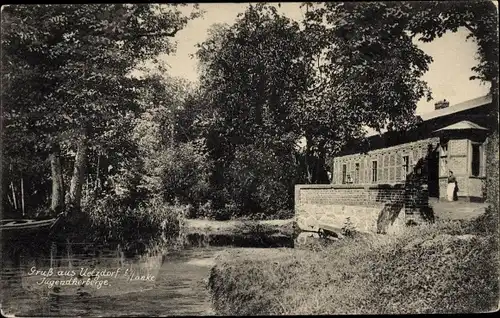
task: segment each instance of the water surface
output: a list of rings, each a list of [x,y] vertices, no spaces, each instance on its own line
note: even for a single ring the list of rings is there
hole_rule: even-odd
[[[1,300],[3,313],[8,315],[25,316],[158,316],[181,315],[212,315],[208,293],[204,285],[215,256],[224,247],[194,248],[164,255],[133,256],[125,257],[120,251],[101,247],[84,249],[73,244],[57,254],[53,248],[36,245],[38,252],[28,248],[15,249],[11,246],[3,246],[2,256],[1,287],[2,291]],[[109,283],[106,287],[102,285],[105,280]],[[97,288],[100,280],[101,286]]]

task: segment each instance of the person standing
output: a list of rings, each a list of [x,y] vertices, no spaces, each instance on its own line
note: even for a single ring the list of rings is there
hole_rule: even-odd
[[[454,201],[456,194],[457,184],[456,177],[454,176],[452,171],[450,169],[448,179],[447,193],[447,197],[448,201]]]

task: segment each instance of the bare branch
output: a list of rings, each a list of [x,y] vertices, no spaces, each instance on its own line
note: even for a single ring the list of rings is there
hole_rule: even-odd
[[[324,81],[315,87],[309,89],[306,91],[310,92],[320,89],[324,88],[324,87],[328,86],[329,83],[330,85],[331,80],[326,80],[328,81]]]
[[[177,32],[181,30],[179,27],[174,27],[174,28],[172,31],[168,32],[146,32],[138,34],[135,35],[137,36],[159,36],[174,37],[177,33]]]
[[[113,37],[108,30],[104,31],[97,32],[93,32],[87,35],[109,38],[107,39],[112,40],[129,40],[138,37],[173,37],[182,29],[178,27],[174,27],[174,29],[170,31],[158,32],[151,31],[147,31],[139,33],[132,34],[128,34],[124,32],[119,34],[117,34]]]
[[[473,34],[475,35],[477,31],[473,26],[466,22],[464,22],[464,26]]]

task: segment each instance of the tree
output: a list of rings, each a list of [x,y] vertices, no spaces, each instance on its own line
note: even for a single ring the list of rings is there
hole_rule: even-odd
[[[191,113],[183,107],[187,104],[186,100],[191,93],[190,83],[180,78],[175,78],[167,76],[164,69],[160,68],[159,72],[148,73],[144,80],[144,85],[141,89],[141,115],[134,123],[133,139],[138,147],[138,155],[142,160],[143,168],[140,172],[141,176],[141,186],[150,195],[162,194],[166,201],[173,203],[176,198],[183,203],[191,203],[186,199],[190,195],[176,195],[190,190],[182,181],[178,182],[182,174],[192,176],[188,183],[192,184],[194,179],[201,177],[195,173],[199,164],[197,152],[194,145],[186,145],[196,140],[196,136],[189,137],[184,134],[188,128],[189,122],[184,122],[185,117]]]
[[[269,139],[293,131],[293,125],[289,117],[293,108],[305,86],[304,66],[300,61],[304,49],[300,44],[298,25],[287,18],[277,14],[274,7],[260,4],[249,8],[231,28],[222,28],[211,38],[202,44],[197,54],[202,64],[201,87],[207,93],[205,97],[218,113],[219,120],[215,123],[221,130],[221,137],[234,142],[229,144],[248,144],[256,140]]]
[[[204,108],[206,133],[203,137],[206,139],[208,150],[215,166],[211,184],[215,190],[213,199],[216,206],[222,206],[231,187],[229,180],[239,180],[228,175],[229,171],[240,171],[229,168],[237,153],[246,150],[253,152],[252,146],[258,144],[260,150],[267,149],[276,155],[272,160],[279,161],[285,158],[294,158],[295,145],[299,137],[292,115],[306,87],[308,74],[302,61],[306,42],[302,40],[298,23],[278,14],[275,7],[265,4],[249,5],[245,13],[240,15],[233,26],[219,25],[212,28],[210,37],[200,45],[197,54],[201,64],[200,94],[201,98],[199,110]],[[254,170],[250,169],[245,171],[248,177],[260,173],[256,165]],[[257,207],[251,207],[250,203],[243,208],[255,211]],[[294,171],[280,171],[285,175]],[[293,184],[287,184],[288,188],[293,188]]]
[[[14,123],[20,128],[35,131],[40,136],[39,143],[47,147],[52,154],[54,174],[58,174],[58,145],[69,139],[76,149],[75,162],[70,184],[69,203],[78,210],[80,205],[82,186],[86,172],[87,152],[97,146],[98,137],[115,128],[123,118],[138,111],[135,86],[139,85],[139,80],[128,75],[138,64],[163,53],[169,53],[175,50],[170,38],[183,28],[189,20],[200,15],[197,6],[189,17],[182,14],[177,4],[94,4],[89,5],[25,5],[4,7],[2,18],[2,65],[6,82],[4,100],[7,116],[7,128]],[[61,204],[61,198],[54,198],[53,207]],[[60,183],[61,178],[52,176],[53,183]],[[53,189],[62,188],[62,185],[56,185]]]
[[[418,101],[425,96],[430,99],[430,90],[421,78],[432,59],[415,45],[405,28],[407,17],[398,13],[400,4],[395,2],[350,3],[327,3],[320,5],[305,4],[307,11],[304,24],[305,38],[309,39],[311,49],[307,58],[317,74],[310,85],[311,89],[305,108],[298,113],[304,114],[300,124],[307,141],[307,158],[314,157],[318,159],[316,173],[311,182],[326,182],[325,158],[336,153],[352,140],[361,140],[364,134],[363,126],[367,126],[379,131],[384,128],[391,129],[407,129],[415,123],[414,112]]]

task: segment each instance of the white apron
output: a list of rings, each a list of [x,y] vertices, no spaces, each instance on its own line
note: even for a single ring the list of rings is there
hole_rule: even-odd
[[[447,197],[448,201],[453,201],[454,199],[454,193],[456,185],[455,183],[448,183],[447,190]]]

